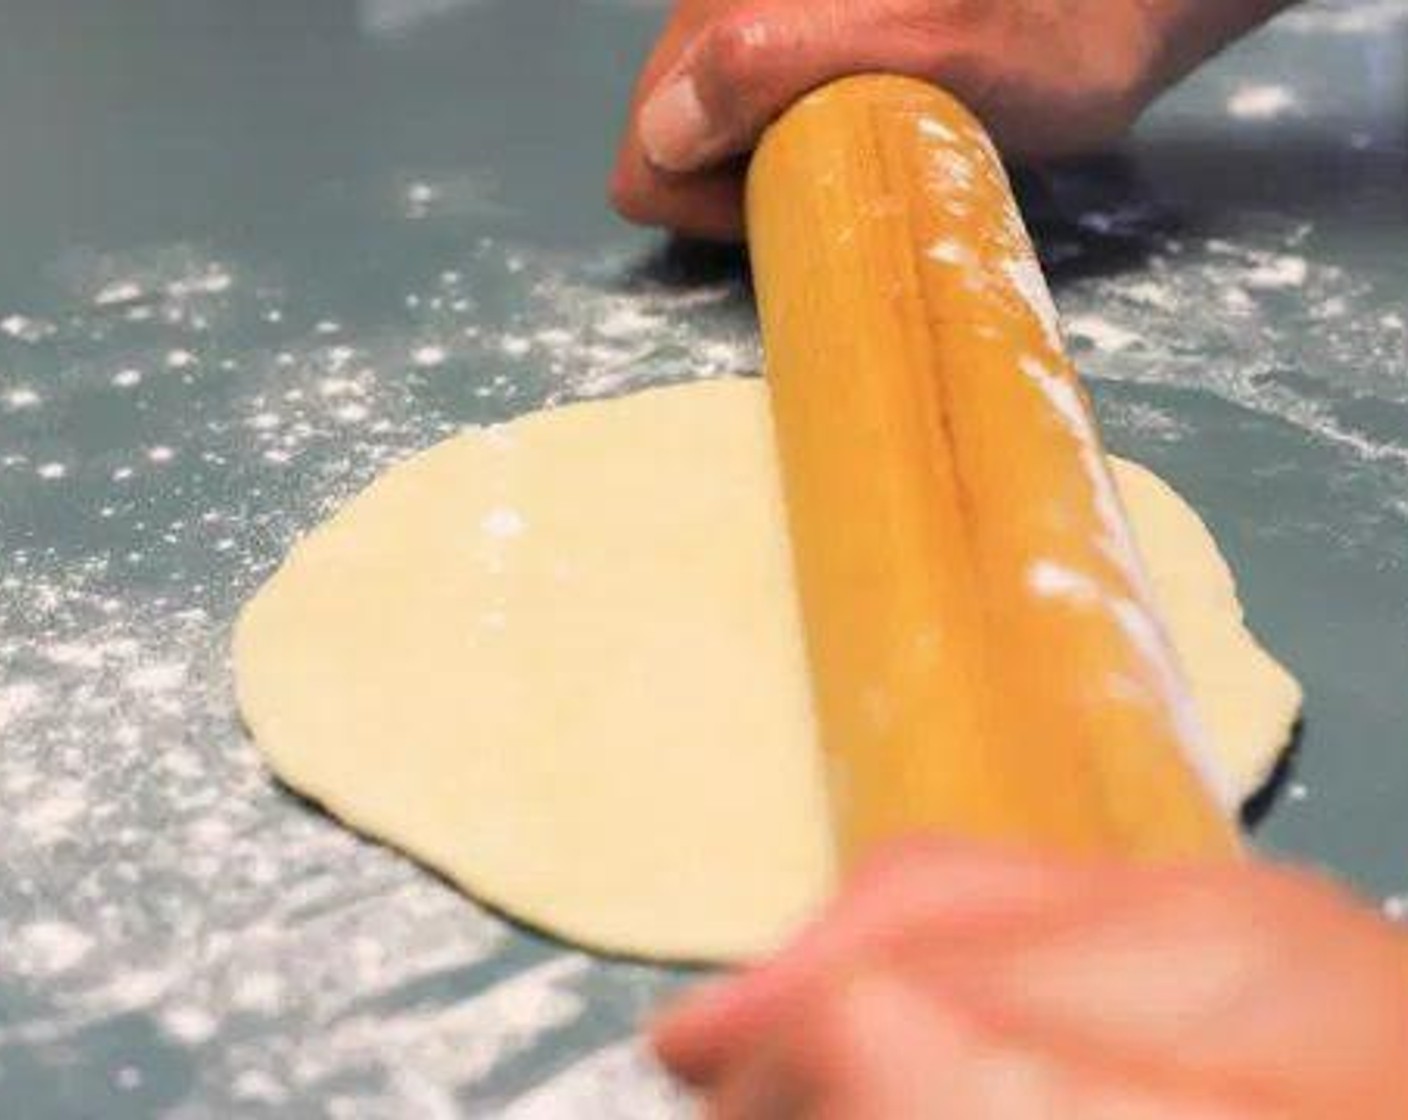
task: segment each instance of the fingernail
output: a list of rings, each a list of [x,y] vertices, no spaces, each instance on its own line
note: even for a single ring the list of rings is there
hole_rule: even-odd
[[[638,118],[638,135],[647,159],[658,168],[671,172],[688,172],[696,169],[708,159],[709,122],[692,79],[686,76],[674,80],[652,94],[640,110]]]

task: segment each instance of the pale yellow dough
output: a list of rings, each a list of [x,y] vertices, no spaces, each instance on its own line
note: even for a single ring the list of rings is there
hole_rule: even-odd
[[[822,789],[764,385],[754,380],[700,382],[530,415],[497,429],[468,431],[392,469],[300,544],[242,614],[234,641],[239,703],[261,751],[284,780],[354,828],[409,852],[480,899],[530,923],[594,948],[658,958],[726,961],[772,947],[827,893],[832,880]],[[1120,463],[1116,472],[1160,598],[1220,758],[1244,795],[1262,783],[1298,716],[1299,687],[1245,632],[1230,573],[1196,514],[1143,467]]]

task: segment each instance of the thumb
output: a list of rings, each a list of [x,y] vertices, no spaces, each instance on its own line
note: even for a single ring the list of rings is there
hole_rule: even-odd
[[[636,123],[638,138],[648,161],[661,171],[680,173],[696,171],[751,148],[766,125],[805,92],[834,78],[874,68],[918,76],[934,73],[940,61],[918,14],[925,0],[818,0],[800,4],[793,0],[756,0],[731,8],[698,32],[641,107]]]

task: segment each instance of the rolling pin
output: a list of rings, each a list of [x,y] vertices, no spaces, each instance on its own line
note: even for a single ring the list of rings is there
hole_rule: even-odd
[[[808,657],[841,866],[848,866],[885,839],[923,831],[1150,860],[1236,856],[1240,849],[1228,792],[1207,749],[1191,699],[1156,609],[1085,396],[1064,350],[1054,307],[999,158],[981,126],[956,100],[927,84],[894,75],[843,79],[810,93],[770,127],[751,162],[747,188],[747,227]]]

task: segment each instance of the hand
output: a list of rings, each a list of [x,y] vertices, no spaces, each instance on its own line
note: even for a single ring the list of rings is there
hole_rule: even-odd
[[[1121,133],[1152,97],[1208,54],[1283,6],[1287,0],[751,0],[680,0],[635,89],[629,129],[620,149],[610,189],[615,206],[626,218],[699,236],[727,238],[741,234],[741,162],[767,123],[808,90],[847,73],[881,70],[930,79],[945,85],[982,118],[1001,149],[1015,157],[1046,157],[1092,148]]]
[[[1106,1120],[1208,1120],[1408,1116],[1408,947],[1397,929],[1317,877],[1263,865],[1210,865],[1151,869],[1113,863],[1085,863],[928,841],[897,848],[860,873],[826,915],[774,960],[690,995],[655,1023],[652,1042],[668,1067],[699,1090],[716,1118],[972,1118],[1078,1117]]]

